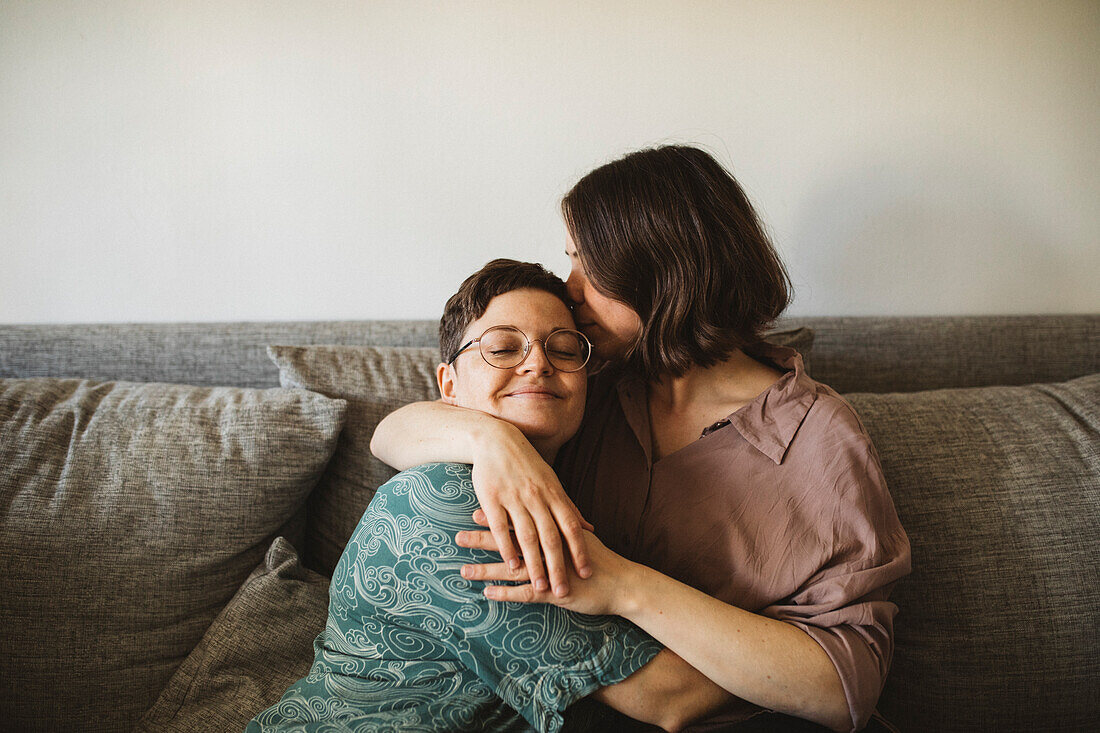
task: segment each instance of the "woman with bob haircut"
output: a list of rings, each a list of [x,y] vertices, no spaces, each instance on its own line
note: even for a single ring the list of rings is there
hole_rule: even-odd
[[[502,562],[462,567],[463,578],[488,581],[484,593],[490,600],[552,604],[590,614],[620,615],[651,635],[725,694],[724,705],[705,720],[705,730],[806,730],[814,723],[838,731],[863,729],[870,721],[892,659],[894,606],[887,598],[894,583],[910,571],[910,547],[885,484],[877,453],[855,412],[834,390],[809,378],[797,351],[764,341],[764,333],[790,302],[790,279],[738,181],[707,153],[694,147],[671,145],[632,152],[585,175],[561,202],[572,268],[567,283],[576,321],[605,365],[589,378],[588,399],[580,431],[555,457],[556,473],[514,429],[484,414],[439,403],[408,404],[385,419],[371,441],[374,454],[399,469],[434,459],[471,463],[480,509],[473,518],[488,530],[461,532],[457,543],[499,553]]]

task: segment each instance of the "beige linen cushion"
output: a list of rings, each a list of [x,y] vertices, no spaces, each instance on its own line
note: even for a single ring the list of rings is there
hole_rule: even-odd
[[[272,541],[299,511],[334,449],[347,405],[305,391],[216,388],[56,379],[0,379],[0,503],[0,636],[4,653],[0,698],[0,719],[7,730],[130,730],[259,561]]]
[[[289,686],[306,675],[314,657],[313,640],[324,627],[327,617],[329,580],[303,567],[292,544],[281,536],[272,543],[262,563],[251,574],[168,683],[153,707],[142,718],[135,731],[153,733],[190,733],[194,731],[242,731],[253,716],[277,702]]]
[[[377,488],[397,473],[371,454],[369,444],[376,427],[383,417],[406,403],[438,399],[434,369],[439,360],[438,349],[405,347],[306,346],[270,346],[267,352],[279,369],[280,384],[286,387],[297,387],[346,400],[349,406],[346,423],[334,456],[307,504],[303,560],[307,566],[331,576],[345,546]]]
[[[904,394],[848,394],[878,450],[891,494],[912,545],[912,575],[900,581],[891,598],[899,606],[893,667],[878,707],[903,731],[1086,730],[1100,720],[1100,628],[1100,531],[1096,522],[1100,503],[1100,374],[1057,384],[941,390]]]
[[[378,486],[390,479],[397,472],[371,455],[369,444],[375,429],[383,417],[406,403],[439,398],[434,368],[440,362],[438,349],[428,348],[344,346],[276,346],[268,347],[269,355],[278,368],[281,386],[303,388],[348,401],[349,407],[347,421],[336,454],[308,502],[306,540],[303,558],[308,566],[331,576],[345,546]],[[808,363],[813,342],[813,332],[807,327],[768,334],[769,342],[796,348]]]

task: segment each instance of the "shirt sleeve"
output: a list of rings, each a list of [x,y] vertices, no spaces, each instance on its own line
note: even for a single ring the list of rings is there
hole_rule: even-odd
[[[889,670],[893,651],[893,620],[899,609],[887,599],[894,584],[911,571],[910,545],[888,493],[877,453],[853,410],[838,397],[829,411],[834,414],[815,430],[808,424],[815,462],[821,468],[812,491],[820,505],[815,526],[803,529],[815,534],[822,551],[820,566],[793,595],[763,610],[763,614],[792,624],[804,631],[822,646],[839,673],[855,731],[863,727],[871,716]]]

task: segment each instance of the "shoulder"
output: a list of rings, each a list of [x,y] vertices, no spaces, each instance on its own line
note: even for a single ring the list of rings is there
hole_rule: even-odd
[[[888,498],[885,480],[877,451],[870,436],[850,403],[829,386],[806,379],[814,393],[814,399],[790,445],[785,463],[790,462],[793,468],[802,468],[798,473],[807,477],[814,477],[813,484],[819,487],[828,486],[832,500],[855,500],[862,504],[871,497]]]
[[[807,378],[815,398],[800,429],[800,434],[805,433],[805,437],[817,443],[832,445],[851,443],[856,446],[863,446],[869,449],[873,448],[870,437],[852,405],[831,387]]]
[[[407,511],[419,513],[429,510],[437,514],[450,514],[457,511],[459,515],[468,518],[471,513],[479,507],[472,480],[472,467],[468,464],[439,462],[423,464],[400,472],[380,487],[372,499],[368,509],[377,507],[382,510],[400,513]]]
[[[472,466],[468,464],[444,462],[433,462],[419,465],[399,472],[379,488],[379,492],[388,489],[399,487],[403,487],[407,490],[411,485],[424,485],[439,486],[450,482],[459,481],[468,482],[472,480]]]

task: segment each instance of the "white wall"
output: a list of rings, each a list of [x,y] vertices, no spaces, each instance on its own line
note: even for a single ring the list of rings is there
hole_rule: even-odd
[[[764,214],[797,284],[794,314],[1100,312],[1100,3],[823,0],[816,2],[510,2],[277,2],[272,0],[45,2],[0,2],[0,322],[376,318],[434,318],[461,278],[495,255],[539,260],[566,272],[557,199],[585,170],[631,149],[664,140],[701,142],[731,166]]]

